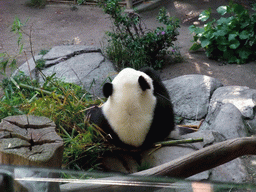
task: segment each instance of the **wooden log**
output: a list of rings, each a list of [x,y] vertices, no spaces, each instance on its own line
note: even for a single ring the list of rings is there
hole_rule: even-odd
[[[181,178],[185,178],[215,167],[228,162],[238,157],[245,155],[256,155],[256,137],[244,137],[240,138],[232,139],[226,141],[215,144],[199,150],[187,155],[177,159],[161,165],[152,168],[147,170],[135,173],[132,175],[141,175],[139,176],[154,175],[165,176]]]
[[[146,170],[131,174],[135,176],[166,176],[180,178],[185,178],[209,169],[213,168],[230,161],[238,157],[245,155],[256,155],[256,137],[244,137],[240,138],[232,139],[215,144],[191,153],[187,155],[177,159],[169,162]],[[103,190],[108,191],[124,191],[124,186],[106,185],[93,185],[85,184],[75,185],[71,183],[69,184],[61,185],[61,191],[69,192],[74,190],[74,191],[85,190],[99,192]],[[123,178],[113,177],[108,177],[107,180],[119,181]],[[131,185],[133,180],[131,178]],[[126,181],[129,182],[129,180]]]
[[[63,141],[59,135],[55,131],[56,127],[55,123],[49,119],[45,117],[38,117],[30,115],[22,115],[18,116],[10,116],[3,119],[0,125],[0,164],[17,165],[29,166],[46,167],[51,167],[60,168],[62,163],[63,145]]]
[[[21,115],[19,116],[10,116],[3,119],[0,125],[0,164],[24,166],[49,167],[56,168],[60,168],[62,164],[62,157],[64,148],[63,141],[60,136],[56,132],[56,126],[54,122],[49,119],[45,117],[40,117],[29,115]],[[35,184],[30,182],[14,181],[14,187],[15,191],[36,191],[42,187],[48,190],[46,191],[59,191],[59,183],[42,183],[44,184],[37,183]],[[29,176],[34,177],[39,177],[38,173],[33,171],[28,168],[23,168],[25,169],[14,174],[15,178],[21,178]],[[43,172],[40,176],[45,176]]]

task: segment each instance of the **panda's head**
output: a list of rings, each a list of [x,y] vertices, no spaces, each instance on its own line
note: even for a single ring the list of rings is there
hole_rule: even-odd
[[[137,147],[142,145],[149,130],[153,119],[154,111],[156,104],[156,98],[154,94],[153,80],[149,76],[143,72],[139,71],[129,68],[125,68],[117,75],[111,83],[106,83],[103,87],[103,93],[107,100],[104,104],[102,108],[104,115],[108,121],[111,127],[119,137],[121,141],[129,145]]]
[[[116,76],[112,82],[113,83],[106,83],[103,87],[103,93],[106,98],[112,97],[113,98],[118,98],[120,94],[121,95],[125,96],[126,98],[131,97],[129,96],[134,97],[135,95],[140,96],[140,94],[145,93],[153,94],[153,83],[151,78],[146,74],[140,71],[135,70],[131,68],[125,68]],[[128,94],[128,95],[125,94],[129,93]],[[147,91],[149,92],[144,92]]]

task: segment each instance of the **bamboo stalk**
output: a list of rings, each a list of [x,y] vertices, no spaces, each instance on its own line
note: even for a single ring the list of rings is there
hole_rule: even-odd
[[[166,141],[158,142],[153,145],[156,147],[158,147],[175,145],[188,143],[203,142],[203,138],[198,138],[192,139],[194,138],[187,138],[189,139],[176,140]]]
[[[33,90],[41,92],[45,94],[50,95],[53,93],[48,91],[47,91],[40,88],[39,88],[32,86],[21,83],[18,85],[22,88],[30,89]]]
[[[33,90],[49,95],[51,95],[53,92],[48,91],[44,90],[43,89],[28,85],[22,83],[18,84],[11,76],[10,79],[14,84],[16,87],[20,89],[21,88],[29,89]],[[64,96],[60,95],[61,96],[57,96],[60,97],[62,99],[64,99]]]

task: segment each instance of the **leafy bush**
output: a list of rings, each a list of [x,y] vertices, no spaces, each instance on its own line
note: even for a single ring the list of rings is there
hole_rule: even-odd
[[[23,23],[16,17],[11,30],[18,36],[17,44],[18,42],[19,52],[16,56],[12,57],[6,52],[0,54],[0,73],[5,77],[0,84],[3,90],[3,94],[0,98],[0,121],[7,116],[18,115],[29,115],[44,116],[49,118],[55,122],[58,132],[64,141],[63,167],[73,169],[86,170],[97,167],[101,155],[106,151],[111,150],[111,147],[105,142],[105,138],[97,127],[88,123],[86,116],[86,110],[93,105],[100,105],[103,101],[100,99],[95,99],[80,86],[70,83],[66,83],[56,78],[55,75],[45,77],[45,82],[40,86],[37,80],[33,80],[22,72],[13,77],[9,77],[6,73],[6,68],[17,69],[16,63],[16,59],[23,50],[22,38],[24,33],[23,27],[27,22]],[[44,59],[35,61],[37,70],[40,70],[45,64]],[[32,58],[35,60],[32,48],[31,30],[28,34]],[[42,50],[39,54],[46,54],[48,50]]]
[[[31,0],[27,2],[26,1],[26,5],[30,7],[39,8],[44,8],[46,5],[46,0]]]
[[[138,14],[134,12],[130,13],[125,13],[118,3],[118,0],[107,0],[105,4],[103,4],[103,9],[105,13],[110,15],[113,21],[115,27],[112,32],[107,32],[108,38],[109,36],[108,44],[106,48],[106,52],[109,58],[114,61],[118,69],[126,67],[130,67],[138,69],[144,66],[150,66],[154,68],[161,68],[163,64],[163,57],[168,53],[167,49],[175,45],[172,43],[175,41],[178,34],[177,28],[179,28],[179,20],[169,17],[165,9],[163,8],[160,10],[157,19],[161,24],[165,25],[165,27],[158,27],[154,30],[146,30],[143,25],[141,18]]]
[[[53,77],[55,76],[47,77],[45,83],[40,87],[37,82],[24,75],[21,71],[17,76],[3,79],[2,86],[4,94],[0,101],[0,120],[8,116],[26,114],[30,115],[43,116],[47,117],[54,121],[57,127],[57,131],[63,139],[64,141],[63,167],[72,169],[87,170],[92,168],[96,168],[99,162],[99,157],[106,151],[110,148],[105,147],[104,138],[97,127],[88,123],[86,117],[86,109],[94,105],[99,105],[103,102],[99,99],[94,100],[88,93],[79,86],[71,83],[65,83]]]
[[[242,5],[230,3],[228,6],[221,6],[217,8],[217,12],[222,16],[225,15],[229,15],[229,17],[221,17],[219,20],[213,19],[207,23],[201,28],[194,25],[189,27],[190,32],[195,34],[193,39],[194,43],[190,49],[191,50],[197,50],[201,47],[205,49],[207,57],[217,60],[223,60],[229,63],[234,63],[241,64],[255,59],[256,53],[256,13],[250,15],[248,10],[245,9]],[[202,12],[199,16],[199,20],[204,22],[208,20],[211,14],[211,10],[209,9]],[[256,11],[256,5],[255,3],[252,10]]]

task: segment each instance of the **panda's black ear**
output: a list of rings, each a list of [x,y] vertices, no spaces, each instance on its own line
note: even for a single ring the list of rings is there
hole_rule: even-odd
[[[105,83],[103,87],[103,95],[107,98],[112,95],[113,90],[113,86],[112,83]]]
[[[146,89],[150,89],[150,86],[146,80],[143,76],[140,76],[138,80],[138,82],[142,90],[145,91]]]

